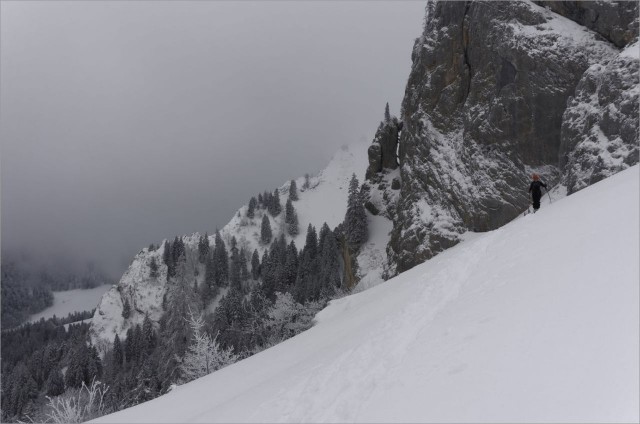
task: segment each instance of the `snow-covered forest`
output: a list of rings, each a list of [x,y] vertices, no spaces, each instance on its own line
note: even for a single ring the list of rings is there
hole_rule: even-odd
[[[241,155],[225,157],[255,182],[255,193],[234,204],[226,225],[209,224],[196,233],[145,240],[137,254],[125,257],[127,268],[116,285],[94,265],[74,274],[2,260],[1,411],[2,422],[559,422],[636,422],[640,419],[639,186],[640,21],[637,2],[427,1],[422,29],[411,50],[411,67],[398,117],[386,103],[373,137],[342,146],[321,170],[263,185]],[[235,179],[208,180],[196,203],[188,203],[177,175],[191,175],[192,163],[183,168],[158,169],[173,192],[164,198],[185,219],[214,188],[235,191]],[[260,121],[260,136],[283,127],[298,128],[299,122],[264,122],[261,116],[242,115],[243,125],[230,125],[233,133],[242,133],[245,121]],[[159,160],[164,148],[158,142],[138,162]],[[261,158],[268,168],[288,166],[284,157]],[[144,206],[135,213],[152,222],[155,210]],[[213,201],[215,209],[227,207],[222,197]],[[79,229],[83,239],[92,237],[86,227]],[[160,178],[153,172],[139,179]],[[258,78],[260,88],[273,89]],[[300,87],[314,86],[312,77]]]

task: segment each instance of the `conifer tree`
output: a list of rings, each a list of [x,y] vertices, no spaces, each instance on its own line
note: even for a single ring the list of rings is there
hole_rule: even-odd
[[[318,251],[318,242],[316,230],[310,223],[308,226],[304,249],[309,255],[310,259],[315,259],[317,255]]]
[[[246,216],[251,219],[253,219],[255,215],[255,209],[257,205],[257,202],[255,197],[251,197],[250,201],[249,202],[247,211]]]
[[[290,183],[289,194],[289,199],[293,201],[295,201],[299,200],[299,196],[298,195],[296,182],[293,178]]]
[[[124,319],[128,319],[130,317],[131,313],[131,307],[128,298],[124,301],[122,312],[122,316]]]
[[[289,288],[294,285],[299,264],[298,263],[298,254],[297,249],[295,244],[292,240],[291,243],[287,246],[285,263],[284,268],[284,276],[285,285]]]
[[[266,214],[263,217],[261,227],[261,240],[262,244],[268,244],[271,242],[272,236],[272,232],[270,223],[269,219]]]
[[[367,218],[357,177],[353,174],[350,182],[349,189],[347,210],[345,215],[344,226],[345,235],[348,242],[351,246],[357,248],[364,242],[365,242],[368,236],[367,231]]]
[[[130,327],[127,331],[126,336],[124,343],[124,351],[126,363],[130,364],[134,363],[135,359],[135,348],[134,333],[134,329]]]
[[[384,119],[384,121],[387,125],[391,120],[389,108],[389,105],[387,101],[385,108]]]
[[[207,258],[208,258],[210,248],[209,245],[208,233],[205,233],[205,235],[200,237],[198,244],[199,260],[200,263],[205,263]]]
[[[241,281],[247,281],[249,278],[249,273],[247,265],[247,253],[243,246],[240,250],[239,254],[240,276]]]
[[[275,217],[279,215],[282,211],[282,207],[280,201],[279,191],[280,190],[276,189],[271,196],[268,210],[271,215]]]
[[[259,278],[260,274],[260,260],[259,255],[257,249],[254,249],[254,251],[252,255],[251,264],[251,271],[252,277],[255,281]]]
[[[215,297],[216,277],[217,273],[215,267],[216,267],[216,263],[212,255],[210,255],[206,262],[205,275],[205,280],[202,286],[201,290],[201,294],[204,305],[207,305],[209,301]]]
[[[216,274],[215,277],[216,285],[221,286],[226,286],[228,281],[229,275],[229,268],[228,255],[227,251],[226,246],[221,236],[219,231],[217,230],[215,240],[214,257]]]
[[[230,282],[231,288],[237,290],[241,290],[241,280],[240,257],[236,239],[233,237],[231,241],[231,250],[230,273]]]
[[[158,278],[158,266],[155,257],[152,257],[149,265],[150,271],[150,277],[156,279],[154,278]]]
[[[153,324],[148,315],[145,315],[145,319],[144,319],[142,328],[143,346],[147,353],[149,353],[154,350],[157,344],[157,339],[156,334],[153,328]]]
[[[303,184],[303,189],[305,190],[310,188],[310,175],[307,173],[305,173],[305,177],[304,175],[305,180]]]
[[[341,284],[339,254],[335,236],[326,225],[326,233],[322,238],[320,259],[320,290],[323,295],[330,297]]]
[[[298,218],[292,202],[290,197],[286,202],[285,211],[285,221],[286,227],[288,234],[293,237],[297,236],[299,232],[298,223]]]
[[[167,267],[167,278],[172,277],[175,272],[175,265],[173,261],[172,254],[172,247],[170,242],[165,241],[163,249],[163,261]]]
[[[45,392],[47,396],[55,397],[60,395],[64,393],[65,389],[64,385],[64,381],[62,373],[59,367],[57,367],[50,372],[46,382],[45,383]]]
[[[114,340],[113,344],[113,348],[112,365],[116,373],[120,368],[124,361],[124,354],[122,345],[118,334],[116,334]]]

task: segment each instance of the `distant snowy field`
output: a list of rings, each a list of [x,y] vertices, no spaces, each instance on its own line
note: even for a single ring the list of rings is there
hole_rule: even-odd
[[[182,386],[160,398],[102,418],[97,422],[549,422],[639,422],[639,381],[639,172],[638,165],[491,232],[470,235],[465,241],[421,265],[371,289],[334,301],[317,316],[317,326],[283,343],[215,373]]]
[[[54,317],[62,318],[73,312],[89,310],[96,308],[101,298],[113,285],[103,285],[92,289],[79,289],[57,292],[53,292],[54,298],[54,304],[50,307],[38,313],[33,315],[29,318],[29,322],[34,322],[38,321],[42,318],[47,319]]]

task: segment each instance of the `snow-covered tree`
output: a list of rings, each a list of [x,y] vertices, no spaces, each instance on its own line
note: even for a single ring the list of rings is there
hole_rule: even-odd
[[[290,183],[289,194],[289,199],[293,201],[295,201],[299,200],[297,189],[296,181],[292,179]]]
[[[259,255],[257,249],[254,249],[254,251],[252,255],[251,264],[251,270],[252,278],[256,280],[259,278],[260,274],[260,260]]]
[[[389,108],[389,105],[387,101],[385,108],[384,119],[385,124],[386,123],[388,123],[392,120],[391,119]]]
[[[192,332],[192,341],[181,361],[180,368],[182,376],[181,382],[185,383],[201,377],[233,363],[237,360],[237,356],[232,353],[232,349],[222,349],[216,339],[212,339],[204,330],[204,318],[200,315],[196,316],[194,313],[190,312],[188,322]]]
[[[367,218],[357,177],[353,173],[349,186],[348,203],[344,223],[344,229],[347,240],[351,246],[358,248],[368,238]]]
[[[149,264],[150,272],[150,277],[155,279],[156,278],[158,277],[158,266],[155,257],[152,257]]]
[[[293,205],[291,198],[289,198],[286,203],[285,210],[285,221],[286,227],[288,234],[294,237],[298,235],[299,231],[297,214]]]
[[[261,242],[264,244],[268,244],[271,242],[272,236],[272,232],[270,223],[269,219],[266,214],[263,217],[261,227]]]
[[[255,214],[255,209],[257,205],[257,201],[255,197],[251,197],[250,201],[249,202],[247,211],[246,216],[251,219],[254,218]]]
[[[214,253],[213,253],[215,265],[214,264],[215,275],[215,279],[216,285],[221,286],[226,286],[229,276],[229,268],[228,255],[227,251],[226,246],[219,231],[216,231]]]
[[[271,215],[275,217],[279,215],[282,211],[282,207],[280,201],[279,191],[280,190],[276,189],[271,197],[269,206],[268,210]]]
[[[200,263],[205,263],[206,260],[209,254],[209,248],[210,250],[209,244],[208,233],[205,233],[205,235],[200,237],[198,244],[198,259]]]
[[[128,299],[125,299],[123,306],[122,312],[122,316],[124,319],[128,319],[130,317],[131,313],[131,307]]]
[[[60,368],[56,367],[55,369],[51,370],[47,379],[45,383],[45,391],[48,396],[58,396],[64,393],[65,388],[64,385],[64,379],[62,374]]]

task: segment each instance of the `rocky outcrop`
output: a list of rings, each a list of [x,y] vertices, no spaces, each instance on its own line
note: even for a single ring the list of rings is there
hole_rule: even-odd
[[[545,8],[528,1],[508,2],[439,2],[429,1],[424,34],[416,41],[412,56],[413,63],[402,107],[403,128],[399,138],[400,190],[393,215],[394,225],[387,252],[398,273],[406,270],[458,242],[465,231],[485,231],[497,228],[517,216],[529,203],[527,190],[529,174],[533,171],[541,172],[544,179],[553,184],[561,180],[564,163],[574,163],[571,154],[579,145],[578,139],[568,137],[571,128],[563,128],[567,104],[583,81],[585,72],[612,62],[621,53],[613,43],[624,43],[638,31],[632,27],[636,15],[628,16],[632,8],[621,7],[614,10],[626,17],[617,21],[600,6],[564,6],[547,3]],[[572,10],[598,10],[600,18],[591,21],[598,34],[579,24],[580,13],[575,22],[551,10],[564,7],[568,16]],[[377,148],[372,148],[370,169],[378,167]],[[609,99],[627,91],[623,86],[614,89],[612,84]],[[631,107],[625,106],[619,109],[625,117],[633,116]],[[612,114],[611,129],[623,119]],[[629,161],[636,160],[631,152]]]
[[[563,180],[569,194],[595,183],[628,167],[639,162],[639,150],[638,146],[640,89],[639,68],[640,47],[636,42],[607,64],[596,64],[589,68],[584,74],[576,89],[575,96],[571,99],[563,116],[560,158],[560,165],[565,171]]]
[[[395,116],[388,120],[380,123],[373,141],[368,150],[369,165],[366,172],[366,180],[373,179],[375,175],[385,170],[395,170],[398,166],[398,161],[397,154],[399,135],[402,128],[402,122],[401,124]]]
[[[603,1],[535,1],[535,3],[576,22],[594,31],[615,45],[620,48],[625,47],[638,37],[638,1]]]

